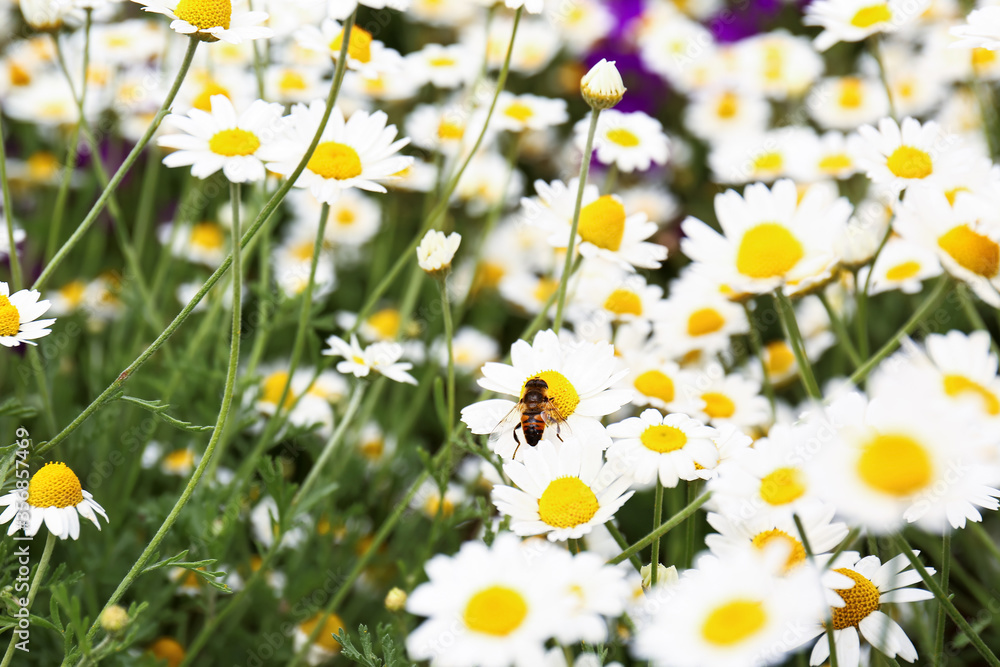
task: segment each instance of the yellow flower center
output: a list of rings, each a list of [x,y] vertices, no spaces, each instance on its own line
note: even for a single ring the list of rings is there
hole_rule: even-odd
[[[713,308],[703,308],[692,312],[688,319],[687,326],[687,332],[689,336],[696,337],[710,334],[719,331],[725,325],[725,320],[719,312]]]
[[[786,228],[778,223],[764,222],[746,231],[741,239],[736,260],[737,270],[744,275],[754,278],[770,278],[783,276],[793,268],[804,256],[804,250],[800,241]]]
[[[623,128],[614,128],[605,133],[608,140],[620,146],[628,148],[639,146],[641,142],[638,136],[631,131]]]
[[[18,310],[15,306],[11,304],[7,296],[0,295],[0,336],[14,336],[19,332],[20,324],[20,315]]]
[[[611,195],[605,195],[584,207],[581,212],[578,229],[578,233],[583,240],[603,249],[614,251],[619,249],[623,237],[626,217],[624,205]]]
[[[335,614],[330,613],[326,618],[320,631],[316,637],[314,645],[321,647],[332,653],[338,653],[340,650],[340,643],[334,638],[344,626],[343,622],[340,617]],[[307,637],[311,635],[323,616],[322,611],[320,613],[305,621],[298,626],[300,631]]]
[[[909,146],[903,145],[894,150],[887,160],[886,164],[891,173],[900,178],[911,179],[922,179],[932,174],[933,170],[933,163],[929,154],[925,151]]]
[[[200,248],[213,250],[222,249],[225,239],[222,228],[217,224],[210,222],[201,222],[192,226],[189,239],[190,244]]]
[[[440,57],[433,58],[428,61],[429,65],[436,68],[441,68],[454,67],[457,63],[454,58],[446,56],[438,56]]]
[[[352,29],[348,47],[348,58],[363,63],[367,63],[371,61],[371,49],[373,41],[373,37],[371,33],[356,26]],[[343,30],[330,44],[329,47],[335,57],[339,54],[343,44]]]
[[[977,47],[972,49],[971,60],[973,68],[977,70],[984,69],[996,61],[997,55],[993,50]]]
[[[800,540],[779,529],[775,528],[761,532],[754,536],[751,543],[756,547],[762,550],[772,543],[784,543],[789,551],[788,557],[784,566],[784,571],[787,572],[805,560],[807,556],[804,546]]]
[[[16,87],[25,86],[31,83],[32,78],[29,72],[16,63],[11,62],[8,68],[11,84]]]
[[[795,362],[794,354],[788,344],[784,341],[771,341],[765,348],[765,361],[769,375],[776,376],[780,376],[785,374],[790,371]]]
[[[164,458],[163,465],[168,471],[177,472],[187,470],[193,465],[194,459],[194,451],[187,449],[179,449],[171,452]]]
[[[60,167],[60,163],[53,153],[46,151],[36,151],[27,160],[28,173],[32,180],[37,181],[44,181],[52,178]]]
[[[857,463],[857,471],[862,481],[874,489],[889,495],[903,497],[908,496],[924,488],[931,482],[933,475],[933,466],[930,454],[923,445],[907,435],[895,434],[877,435],[864,446]]]
[[[381,438],[374,438],[361,443],[360,450],[363,457],[370,461],[376,461],[381,458],[384,451],[384,440]]]
[[[546,382],[548,386],[548,396],[563,418],[568,418],[574,412],[580,401],[579,395],[572,384],[559,372],[552,370],[547,370],[532,376],[526,379],[538,378]],[[522,397],[525,390],[524,384],[521,390]]]
[[[508,636],[521,626],[528,614],[528,605],[523,595],[512,588],[500,585],[494,585],[477,592],[468,600],[463,613],[463,621],[468,628],[473,631],[498,637]]]
[[[59,508],[74,507],[84,500],[82,489],[79,479],[71,469],[63,463],[54,463],[50,462],[44,466],[33,475],[29,482],[27,503],[31,506],[38,508],[54,507]]]
[[[781,47],[777,45],[767,45],[764,49],[764,61],[763,72],[765,79],[772,81],[779,81],[783,76],[785,58],[784,53]]]
[[[618,315],[641,315],[643,311],[641,299],[636,293],[625,289],[616,289],[606,300],[604,306],[605,309]]]
[[[228,129],[217,132],[209,141],[209,149],[216,154],[227,156],[243,156],[252,155],[260,146],[260,142],[254,133],[239,128],[235,129]]]
[[[223,87],[215,81],[210,80],[205,82],[201,90],[191,103],[193,107],[203,111],[210,112],[211,108],[211,97],[215,95],[223,95],[231,100],[231,96],[227,89]]]
[[[331,141],[327,141],[319,144],[308,163],[307,168],[323,178],[339,180],[345,180],[357,177],[362,174],[362,165],[360,157],[355,149],[345,144]]]
[[[782,154],[775,152],[765,152],[754,159],[753,166],[755,172],[776,172],[782,169],[784,161]]]
[[[862,620],[875,611],[879,610],[879,591],[871,581],[857,572],[848,568],[837,568],[833,571],[851,578],[855,583],[853,587],[846,589],[835,589],[836,593],[844,600],[846,606],[840,607],[831,607],[832,613],[832,622],[834,630],[841,630],[850,627],[857,627]]]
[[[288,372],[284,371],[276,371],[263,380],[260,401],[276,405],[280,399],[285,386],[288,382],[289,376]],[[285,410],[289,408],[294,404],[296,398],[293,391],[289,388],[282,406]]]
[[[637,391],[647,396],[659,399],[666,403],[673,401],[675,396],[675,388],[672,379],[662,372],[658,370],[650,370],[642,373],[635,379],[633,384]]]
[[[886,3],[880,3],[861,8],[855,13],[850,22],[852,26],[859,28],[868,28],[879,23],[884,23],[892,20],[892,14]]]
[[[948,190],[944,193],[948,202],[950,206],[954,206],[958,194],[962,192],[969,192],[968,188],[961,186],[959,186],[952,189]]]
[[[68,303],[74,307],[78,306],[82,301],[86,289],[86,285],[83,281],[75,280],[65,285],[59,289],[59,293]],[[3,315],[0,315],[1,320]]]
[[[793,467],[782,467],[776,469],[762,478],[760,492],[762,499],[769,504],[775,506],[785,505],[794,501],[803,496],[806,490],[804,477],[798,469]]]
[[[984,410],[994,416],[1000,414],[1000,401],[995,394],[980,384],[964,376],[958,375],[946,375],[944,378],[944,389],[946,394],[954,398],[964,394],[971,394],[977,396],[981,399]]]
[[[452,516],[456,507],[453,502],[446,498],[443,499],[437,494],[428,497],[424,504],[424,509],[426,514],[431,517],[436,517],[440,511],[441,516],[446,518]]]
[[[559,282],[550,278],[540,277],[534,290],[533,295],[537,301],[544,304],[551,298],[558,288]],[[495,284],[500,283],[498,278]]]
[[[456,141],[461,140],[464,135],[465,127],[460,121],[446,119],[442,119],[438,126],[438,136],[441,141]]]
[[[909,260],[898,264],[888,269],[885,275],[888,280],[897,281],[901,281],[909,279],[917,275],[921,267],[920,263],[915,261]]]
[[[351,209],[345,208],[341,208],[336,213],[331,216],[338,225],[343,226],[351,226],[356,220],[356,215]]]
[[[839,105],[844,108],[851,109],[856,109],[861,107],[863,103],[863,83],[859,78],[853,77],[844,77],[840,83],[840,93],[838,99]]]
[[[395,339],[399,331],[402,319],[400,312],[394,308],[385,308],[375,313],[368,318],[367,324],[375,330],[380,338],[385,339]]]
[[[157,639],[148,649],[151,654],[160,661],[165,660],[166,667],[178,667],[186,656],[186,652],[182,645],[173,638],[164,636]]]
[[[174,11],[174,15],[201,30],[220,27],[229,30],[232,13],[232,5],[230,0],[181,0]]]
[[[701,630],[703,638],[711,644],[721,647],[731,647],[748,639],[764,628],[767,622],[767,614],[761,602],[751,600],[737,599],[715,607],[702,624]]]
[[[836,174],[850,168],[853,162],[848,154],[844,153],[826,155],[819,161],[818,166],[821,171],[827,174]]]
[[[739,108],[739,99],[733,92],[727,91],[721,95],[716,108],[717,117],[724,119],[731,119],[737,115]]]
[[[559,528],[567,528],[576,526],[587,522],[594,516],[599,508],[597,497],[592,490],[577,477],[562,477],[551,481],[538,500],[538,509],[540,520],[551,526]]]
[[[683,448],[687,442],[687,436],[681,429],[667,425],[654,425],[645,429],[640,437],[642,444],[649,450],[660,453],[668,453]]]
[[[736,408],[735,404],[730,398],[723,394],[718,392],[708,392],[701,395],[701,399],[705,402],[704,412],[711,418],[730,418],[735,412]]]
[[[534,110],[528,105],[519,101],[515,101],[507,107],[504,112],[505,115],[519,122],[525,122],[534,116]]]
[[[997,275],[1000,264],[1000,246],[990,238],[975,231],[966,225],[958,225],[938,238],[938,245],[954,259],[962,267],[980,276],[991,278]]]

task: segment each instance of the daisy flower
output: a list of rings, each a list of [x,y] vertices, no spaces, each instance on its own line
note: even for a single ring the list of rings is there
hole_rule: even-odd
[[[857,42],[877,33],[895,31],[921,14],[931,0],[922,0],[912,3],[901,0],[876,1],[868,0],[818,0],[808,6],[803,22],[806,25],[823,27],[823,32],[813,40],[816,49],[822,52],[827,50],[838,42]]]
[[[820,126],[844,131],[853,130],[863,123],[873,123],[889,113],[889,100],[884,87],[876,77],[847,76],[824,78],[812,89],[806,103],[809,114]]]
[[[709,143],[722,142],[742,136],[760,134],[766,130],[771,114],[771,108],[766,100],[759,92],[729,87],[701,89],[693,94],[691,102],[685,109],[684,123],[693,135]]]
[[[878,294],[886,291],[899,290],[906,294],[917,294],[923,289],[923,282],[941,274],[942,270],[936,254],[931,250],[920,244],[897,237],[892,237],[885,245],[872,268],[863,268],[859,274],[859,281],[862,285],[868,278],[868,271],[872,272],[869,294]]]
[[[173,19],[169,27],[180,34],[195,35],[206,41],[216,41],[220,40],[233,44],[238,44],[245,40],[251,40],[270,37],[274,34],[270,28],[259,26],[269,18],[267,12],[251,11],[242,9],[234,10],[234,3],[230,0],[132,0],[143,6],[143,10],[164,15]]]
[[[623,172],[630,173],[637,170],[642,171],[648,170],[652,164],[664,165],[669,157],[668,140],[659,121],[640,111],[629,113],[611,109],[601,112],[593,145],[598,161],[605,165],[615,164]],[[581,150],[585,148],[590,119],[585,118],[576,124],[574,131],[576,144]]]
[[[162,159],[167,167],[191,166],[191,174],[203,180],[221,169],[228,180],[235,183],[264,180],[266,173],[263,162],[278,159],[283,156],[281,129],[282,105],[257,100],[238,116],[231,101],[225,95],[213,95],[211,99],[211,112],[207,113],[198,109],[190,109],[186,115],[171,114],[166,120],[184,133],[161,136],[157,141],[159,146],[175,149]]]
[[[168,246],[173,254],[178,257],[213,268],[221,264],[227,255],[229,242],[227,230],[221,225],[215,222],[205,221],[196,223],[177,226],[170,224],[161,226],[157,231],[159,241]]]
[[[99,515],[108,521],[105,511],[82,486],[76,474],[63,463],[50,462],[37,471],[31,478],[26,492],[22,489],[13,490],[0,498],[0,505],[6,508],[0,516],[0,524],[11,522],[7,533],[9,537],[23,527],[25,536],[34,536],[44,522],[50,532],[61,539],[78,539],[80,531],[80,517],[90,520],[100,531]]]
[[[920,573],[908,569],[909,562],[905,555],[899,555],[883,564],[876,555],[868,556],[859,560],[857,552],[845,552],[831,563],[831,571],[851,579],[854,586],[834,590],[840,600],[830,607],[838,664],[844,667],[857,667],[860,663],[861,637],[888,658],[898,657],[908,662],[916,661],[917,651],[898,623],[880,609],[883,604],[921,601],[933,598],[932,592],[909,587],[921,580]],[[821,633],[810,657],[810,665],[820,665],[829,660],[829,640],[821,625],[813,631]],[[928,574],[934,574],[936,569],[927,567]],[[819,559],[825,564],[826,559]]]
[[[607,460],[621,465],[619,469],[627,469],[638,488],[650,487],[658,477],[663,487],[675,488],[681,479],[689,481],[706,478],[709,470],[718,465],[719,453],[713,440],[718,434],[717,430],[683,414],[677,413],[664,416],[656,409],[646,409],[637,417],[632,417],[608,426],[608,433],[615,441],[607,451]]]
[[[54,323],[57,319],[37,319],[49,309],[51,301],[45,300],[39,301],[40,293],[36,290],[23,289],[11,295],[7,283],[0,281],[0,345],[7,347],[16,347],[21,344],[38,345],[32,340],[47,336],[51,331],[48,327]]]
[[[461,235],[456,232],[446,235],[442,232],[435,230],[428,230],[416,249],[418,264],[425,272],[434,275],[440,274],[448,270],[461,242]]]
[[[345,626],[342,620],[337,614],[319,612],[295,626],[293,637],[293,649],[297,653],[303,649],[318,626],[322,623],[320,630],[311,644],[309,644],[305,658],[307,664],[315,667],[329,662],[339,654],[341,646],[336,637]]]
[[[356,335],[352,335],[350,344],[337,336],[331,336],[326,340],[330,348],[323,351],[323,356],[342,356],[345,360],[337,363],[337,370],[343,374],[351,373],[356,377],[367,377],[373,370],[395,381],[417,385],[417,380],[407,372],[413,367],[411,363],[398,361],[403,353],[403,347],[396,342],[382,342],[374,343],[363,349],[359,345]]]
[[[501,130],[507,130],[513,132],[523,132],[527,130],[542,130],[560,125],[568,120],[567,105],[566,100],[542,97],[530,94],[518,95],[505,91],[500,93],[497,102],[496,112],[493,118],[494,127]]]
[[[406,55],[406,62],[421,82],[432,84],[435,88],[454,89],[469,84],[474,78],[478,69],[478,60],[470,55],[466,46],[460,44],[444,45],[431,43],[425,46],[420,50]]]
[[[387,115],[381,111],[372,112],[356,111],[346,122],[340,108],[335,107],[314,152],[296,183],[295,187],[308,188],[320,202],[334,204],[342,190],[353,188],[382,193],[387,192],[381,183],[390,180],[413,163],[413,158],[398,155],[398,151],[409,143],[409,139],[394,141],[398,132],[394,125],[386,125]],[[321,122],[326,105],[318,99],[310,105],[294,105],[290,116],[292,148],[288,159],[270,163],[267,169],[286,176],[293,172],[310,144]]]
[[[495,485],[492,492],[493,503],[501,513],[511,517],[511,531],[520,536],[544,535],[552,542],[582,537],[590,532],[593,526],[607,522],[635,492],[628,490],[631,481],[613,462],[603,463],[601,445],[587,440],[568,440],[558,451],[552,442],[542,441],[534,448],[525,448],[523,460],[504,463],[504,471],[517,486]]]
[[[949,32],[960,40],[951,43],[950,48],[981,48],[994,51],[1000,49],[1000,7],[992,6],[987,6],[970,12],[966,18],[966,24],[952,27]]]
[[[780,287],[788,294],[797,294],[831,278],[839,260],[832,249],[834,239],[842,235],[852,209],[849,201],[832,193],[829,189],[811,186],[800,196],[792,180],[780,180],[770,189],[759,183],[748,186],[742,195],[733,190],[715,196],[715,212],[723,232],[723,236],[697,218],[689,217],[681,224],[686,237],[681,242],[681,250],[696,262],[695,267],[719,284],[728,286],[734,295],[766,293]]]
[[[684,406],[682,411],[695,418],[717,427],[729,423],[749,431],[762,427],[770,420],[770,411],[767,399],[761,395],[761,382],[738,371],[727,374],[720,363],[713,361],[696,370],[692,370],[684,376],[684,382],[675,384],[676,400]]]
[[[528,379],[539,378],[548,384],[548,396],[575,437],[581,440],[600,444],[603,450],[611,442],[600,421],[601,417],[615,412],[631,399],[631,391],[609,389],[626,373],[618,370],[613,346],[607,343],[573,342],[562,340],[551,329],[537,333],[531,344],[520,339],[511,346],[511,365],[487,362],[482,369],[483,377],[477,382],[483,389],[511,396],[515,399],[492,399],[471,404],[462,409],[462,420],[474,434],[490,434],[514,408],[524,392],[524,386]],[[513,430],[505,430],[492,446],[503,458],[511,458],[516,448],[521,455],[531,447],[517,448]],[[556,440],[555,428],[545,428],[544,439]]]
[[[858,137],[853,138],[860,165],[875,184],[891,184],[899,189],[935,176],[953,166],[956,161],[956,152],[946,150],[958,143],[958,138],[945,133],[938,124],[932,121],[923,124],[911,117],[906,117],[899,125],[892,117],[879,120],[878,129],[868,124],[858,128]]]
[[[780,128],[762,133],[736,137],[724,142],[713,145],[708,157],[708,161],[716,180],[722,183],[737,184],[749,183],[754,181],[769,182],[789,175],[792,166],[811,132],[801,127],[792,126]]]
[[[366,79],[373,79],[384,73],[401,70],[403,65],[402,56],[395,50],[385,46],[381,41],[374,39],[371,33],[356,25],[352,27],[347,50],[348,62],[347,67],[358,72]],[[337,21],[329,18],[324,20],[318,28],[313,25],[307,25],[294,32],[295,40],[302,48],[327,55],[335,61],[339,56],[343,46],[343,26]]]
[[[680,278],[671,283],[670,296],[663,304],[664,317],[657,320],[654,325],[656,339],[676,358],[687,357],[694,352],[710,358],[730,347],[731,336],[748,333],[750,329],[743,307],[730,301],[718,286],[697,273],[686,270]]]
[[[790,170],[797,181],[804,182],[815,182],[827,179],[845,180],[857,172],[859,168],[856,157],[843,134],[831,130],[820,137],[812,135],[804,147],[803,145],[790,166]]]
[[[682,412],[687,408],[686,397],[679,394],[678,388],[692,385],[695,381],[690,371],[682,370],[663,346],[654,341],[648,341],[635,345],[626,347],[620,351],[622,363],[628,368],[628,372],[619,382],[617,387],[633,392],[632,403],[637,407],[650,406],[669,412]]]

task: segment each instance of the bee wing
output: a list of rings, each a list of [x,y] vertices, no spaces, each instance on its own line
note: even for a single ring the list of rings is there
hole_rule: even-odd
[[[517,403],[497,425],[490,434],[489,439],[490,444],[497,442],[505,432],[512,430],[520,421],[520,403]]]
[[[541,415],[547,426],[556,428],[557,435],[563,433],[572,435],[572,431],[566,419],[560,412],[553,402],[549,399],[544,410],[542,411]]]

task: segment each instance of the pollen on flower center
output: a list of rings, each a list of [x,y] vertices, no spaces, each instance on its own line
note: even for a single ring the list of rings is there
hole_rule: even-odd
[[[782,277],[795,267],[805,254],[801,242],[786,228],[778,223],[764,222],[746,231],[741,239],[736,260],[736,267],[741,274],[754,278],[765,278]]]
[[[702,624],[701,630],[703,638],[708,642],[717,646],[726,647],[732,646],[746,640],[766,626],[768,617],[762,603],[754,600],[736,599],[715,607]]]
[[[577,477],[561,477],[550,482],[538,501],[538,510],[541,521],[556,528],[569,528],[585,523],[593,518],[599,508],[597,497],[592,490]]]
[[[548,384],[548,396],[563,418],[567,418],[573,414],[580,401],[579,395],[575,388],[563,374],[553,370],[548,370],[536,374],[527,379],[539,378]],[[522,384],[521,395],[523,396],[526,387]]]
[[[207,30],[220,27],[229,30],[232,14],[232,4],[230,0],[180,0],[173,13],[176,17],[202,30]]]
[[[638,136],[631,131],[623,128],[610,129],[606,134],[606,138],[613,143],[623,147],[629,148],[639,146],[641,142]]]
[[[840,88],[840,93],[838,99],[839,105],[844,108],[851,109],[857,109],[861,107],[863,102],[863,84],[860,78],[854,77],[846,77],[841,81]]]
[[[766,152],[755,158],[753,162],[753,167],[756,172],[775,172],[782,169],[784,162],[784,158],[780,153],[774,152]]]
[[[796,467],[782,467],[776,469],[762,478],[760,492],[762,499],[769,504],[776,506],[785,505],[794,501],[804,495],[806,488],[803,475]]]
[[[667,425],[653,425],[645,429],[641,435],[640,440],[647,449],[660,453],[667,453],[678,450],[684,447],[687,442],[687,436],[681,429]]]
[[[1000,264],[1000,246],[990,238],[971,229],[966,225],[958,225],[938,238],[938,245],[954,259],[962,267],[980,276],[991,278],[997,275]]]
[[[853,163],[849,155],[845,153],[833,154],[825,156],[819,161],[818,166],[821,171],[828,174],[836,174],[851,167]]]
[[[606,300],[604,304],[605,309],[618,315],[641,315],[643,311],[641,299],[636,293],[626,289],[616,289]]]
[[[892,174],[900,178],[911,179],[921,179],[930,176],[933,171],[933,163],[931,157],[926,151],[909,146],[904,145],[895,149],[887,159],[886,165]]]
[[[985,411],[994,416],[1000,414],[1000,402],[996,395],[978,383],[962,375],[946,375],[943,380],[945,393],[953,398],[964,394],[967,395],[971,394],[980,398]]]
[[[327,141],[319,144],[306,166],[309,170],[324,178],[339,180],[345,180],[357,177],[362,174],[362,165],[360,157],[355,149],[345,144],[331,141]]]
[[[926,487],[931,482],[933,475],[933,467],[931,458],[925,447],[914,439],[906,435],[890,433],[876,436],[865,445],[857,462],[857,470],[861,479],[872,488],[893,496],[908,496]]]
[[[769,342],[765,348],[765,361],[768,373],[772,375],[780,376],[790,371],[795,363],[795,357],[789,345],[783,340]]]
[[[54,507],[59,508],[74,507],[84,500],[82,489],[79,479],[71,469],[63,463],[54,463],[50,462],[44,466],[33,475],[29,482],[27,503],[31,506],[38,508]]]
[[[459,121],[447,119],[442,119],[438,126],[438,138],[442,140],[448,140],[457,141],[463,138],[465,131],[465,126]]]
[[[477,592],[468,600],[463,613],[463,621],[470,630],[494,636],[501,637],[509,635],[520,627],[528,614],[528,605],[523,595],[512,588],[500,585],[494,585]]]
[[[695,311],[689,316],[687,324],[687,331],[688,335],[695,337],[714,333],[720,330],[725,324],[725,320],[716,309],[707,307]]]
[[[862,620],[875,611],[879,610],[879,592],[876,586],[868,579],[859,573],[847,568],[836,568],[834,571],[850,578],[855,582],[853,587],[846,589],[835,589],[836,593],[844,600],[846,606],[840,607],[831,607],[833,628],[839,630],[851,627],[857,627]]]
[[[18,310],[15,306],[11,304],[8,297],[4,295],[0,295],[0,336],[14,336],[19,332],[20,324],[20,315]]]
[[[718,117],[725,119],[731,119],[737,115],[739,108],[738,104],[739,99],[733,92],[726,91],[721,96],[717,104],[716,113]]]
[[[852,26],[859,28],[868,28],[879,23],[889,22],[892,18],[892,13],[885,3],[880,3],[861,8],[855,13],[850,22]]]
[[[658,370],[650,370],[642,373],[633,382],[635,389],[644,395],[659,399],[666,403],[673,401],[675,396],[675,389],[674,384],[670,377]]]
[[[382,339],[392,340],[397,337],[402,320],[399,310],[392,308],[385,308],[375,313],[369,317],[366,323],[374,329]]]
[[[211,151],[217,154],[231,157],[252,155],[260,146],[260,141],[254,133],[242,129],[237,128],[223,130],[213,135],[209,142],[209,147]]]
[[[351,32],[350,39],[348,45],[348,58],[363,63],[367,63],[371,61],[371,49],[373,41],[373,37],[371,33],[361,28],[354,26]],[[343,47],[343,30],[329,45],[330,51],[337,55]]]
[[[615,251],[619,249],[623,238],[626,217],[624,205],[613,196],[605,195],[584,207],[581,211],[578,232],[582,239],[600,248]]]
[[[724,394],[717,392],[708,392],[701,395],[701,399],[705,402],[704,412],[711,418],[729,418],[735,413],[736,407],[734,402]]]
[[[798,539],[790,535],[784,531],[776,528],[761,532],[754,536],[751,543],[756,547],[763,550],[773,543],[781,543],[785,544],[789,551],[784,568],[786,572],[805,560],[807,556],[803,543]]]
[[[907,280],[917,275],[921,267],[920,263],[912,260],[909,260],[896,265],[888,269],[885,275],[888,280],[897,281]]]

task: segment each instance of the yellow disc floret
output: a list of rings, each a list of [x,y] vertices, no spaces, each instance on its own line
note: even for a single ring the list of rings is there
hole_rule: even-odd
[[[288,382],[289,378],[288,372],[284,371],[276,371],[263,380],[260,399],[259,401],[276,405],[280,399],[285,386]],[[295,403],[296,397],[290,387],[286,394],[282,407],[287,410]]]
[[[546,382],[548,386],[548,396],[563,418],[568,418],[574,412],[580,401],[579,394],[566,377],[557,371],[547,370],[532,376],[527,379],[538,378]],[[526,387],[522,384],[521,395],[523,396]]]
[[[362,63],[367,63],[371,61],[372,54],[371,49],[373,41],[373,37],[371,33],[361,28],[354,26],[351,32],[348,48],[348,57]],[[336,55],[339,55],[343,45],[343,30],[333,41],[329,46],[330,50]]]
[[[753,227],[745,232],[740,242],[736,260],[736,268],[743,275],[760,279],[782,277],[795,267],[805,254],[801,243],[785,226],[771,222],[764,222]]]
[[[334,638],[344,626],[342,619],[336,614],[330,613],[327,616],[320,631],[316,637],[314,645],[318,646],[332,653],[336,653],[340,651],[340,643]],[[311,635],[323,616],[322,612],[299,624],[298,629],[307,637]]]
[[[624,205],[617,199],[610,195],[605,195],[584,207],[581,211],[578,232],[582,239],[600,248],[615,251],[619,249],[623,238],[626,216]]]
[[[562,477],[551,481],[538,500],[538,510],[541,521],[556,528],[570,528],[590,521],[599,509],[599,504],[595,493],[577,477]]]
[[[688,318],[687,327],[687,332],[689,336],[696,337],[710,334],[719,331],[725,324],[725,319],[715,308],[705,307],[692,312]]]
[[[8,297],[4,295],[0,295],[0,336],[13,336],[17,334],[20,328],[20,315],[18,310],[10,301]]]
[[[214,153],[228,157],[252,155],[260,146],[260,141],[254,133],[246,130],[236,128],[223,130],[213,135],[209,142],[209,148]]]
[[[628,148],[639,146],[641,142],[638,136],[629,130],[622,128],[616,128],[606,132],[606,138],[610,141],[620,146]]]
[[[776,528],[761,532],[754,536],[751,543],[756,547],[763,550],[771,544],[784,544],[788,550],[788,556],[784,568],[786,572],[805,560],[807,556],[803,543],[801,541],[782,530]]]
[[[944,389],[947,395],[954,397],[965,395],[977,396],[981,401],[984,410],[993,416],[1000,415],[1000,401],[995,394],[980,384],[964,376],[951,374],[944,377]]]
[[[519,101],[515,101],[508,106],[504,111],[504,115],[505,115],[519,122],[523,123],[534,117],[534,110],[528,105]]]
[[[230,0],[180,0],[174,12],[176,17],[196,27],[200,30],[208,30],[212,28],[218,28],[229,29],[232,15],[232,4]]]
[[[701,630],[703,638],[711,644],[722,647],[730,647],[746,640],[761,630],[767,624],[767,614],[761,602],[752,600],[737,599],[715,607],[702,624]]]
[[[84,500],[81,484],[75,473],[63,463],[48,463],[33,475],[29,483],[27,503],[31,506],[38,508],[54,507],[59,508],[74,507]]]
[[[865,445],[857,462],[857,471],[861,479],[873,489],[893,496],[902,497],[916,493],[930,484],[933,477],[933,466],[930,454],[922,444],[908,435],[890,433],[876,436]]]
[[[635,292],[625,289],[615,289],[606,300],[604,306],[605,309],[617,315],[641,315],[643,311],[641,298]]]
[[[667,453],[681,449],[687,442],[687,436],[681,429],[667,425],[653,425],[645,429],[641,435],[640,440],[645,447],[650,450],[659,453]]]
[[[884,23],[890,21],[893,17],[891,11],[885,3],[880,3],[861,8],[855,13],[850,22],[852,26],[863,29],[868,28],[879,23]]]
[[[988,278],[996,276],[1000,267],[1000,246],[990,238],[975,231],[966,225],[958,225],[937,239],[938,245],[954,259],[959,265],[975,274]]]
[[[340,180],[345,180],[357,177],[362,174],[362,165],[360,157],[355,149],[345,144],[331,141],[327,141],[319,144],[306,166],[309,170],[324,178]]]
[[[855,582],[853,587],[846,589],[836,589],[835,592],[842,598],[845,603],[844,607],[831,607],[832,613],[832,622],[835,630],[841,630],[850,627],[857,627],[862,620],[875,611],[879,610],[879,591],[871,581],[857,572],[848,568],[836,568],[834,571],[851,579]]]
[[[931,175],[933,171],[933,163],[931,157],[926,151],[909,146],[903,145],[894,150],[887,160],[886,165],[892,174],[900,178],[911,179],[922,179]]]
[[[717,392],[707,392],[701,395],[701,397],[705,404],[704,411],[710,418],[718,418],[725,419],[731,417],[735,414],[736,408],[735,404],[727,395]]]
[[[190,244],[199,248],[216,250],[222,248],[225,242],[225,238],[224,233],[220,225],[210,222],[201,222],[192,226],[189,238]]]
[[[806,488],[803,475],[796,467],[782,467],[776,469],[762,478],[760,491],[762,499],[771,505],[778,506],[785,505],[794,501],[804,495]]]
[[[521,626],[528,614],[528,605],[523,595],[515,589],[500,585],[494,585],[476,592],[467,602],[462,616],[465,624],[470,630],[497,637],[508,636]]]
[[[891,267],[887,270],[885,275],[888,280],[897,281],[903,281],[914,277],[919,273],[921,266],[918,261],[908,260]]]
[[[674,384],[671,378],[659,370],[649,370],[639,375],[633,382],[635,389],[644,395],[659,399],[666,403],[673,401],[675,396],[675,389]]]

